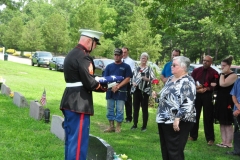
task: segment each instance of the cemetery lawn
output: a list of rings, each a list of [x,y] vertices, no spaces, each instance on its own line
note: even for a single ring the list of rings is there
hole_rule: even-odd
[[[37,121],[29,116],[29,107],[21,108],[16,107],[10,97],[0,94],[0,123],[0,160],[60,160],[64,159],[64,142],[59,139],[50,132],[50,123],[44,123],[44,121]],[[104,133],[103,131],[108,125],[108,121],[106,117],[106,106],[105,93],[97,93],[93,92],[95,113],[91,118],[90,134],[101,138],[111,145],[117,154],[126,154],[131,160],[162,160],[160,150],[159,137],[157,133],[157,125],[155,121],[156,109],[154,108],[149,108],[149,120],[146,132],[141,132],[140,129],[142,123],[141,110],[140,111],[138,130],[130,130],[132,123],[122,123],[122,133]],[[14,92],[19,92],[27,99],[28,103],[32,100],[40,100],[44,89],[46,90],[47,105],[44,107],[50,109],[51,115],[58,115],[62,116],[59,106],[60,102],[65,86],[63,72],[51,71],[47,68],[33,66],[0,60],[0,74],[6,81],[6,85]],[[225,152],[233,150],[230,148],[222,148],[215,146],[208,146],[206,142],[203,130],[202,117],[200,121],[201,121],[198,140],[193,142],[191,141],[187,142],[185,150],[185,160],[236,160],[240,157],[226,155]],[[215,133],[216,139],[215,144],[221,142],[220,138],[219,125],[215,125]]]

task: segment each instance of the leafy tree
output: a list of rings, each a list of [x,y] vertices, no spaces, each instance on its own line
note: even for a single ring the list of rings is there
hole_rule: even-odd
[[[19,44],[20,51],[21,50],[33,51],[40,50],[45,50],[44,42],[42,34],[41,29],[40,21],[37,19],[35,20],[34,20],[27,22],[27,24],[23,27],[22,38]]]
[[[59,10],[53,6],[45,2],[39,1],[32,1],[28,3],[27,3],[22,10],[22,14],[23,13],[25,14],[23,18],[24,22],[27,23],[29,21],[36,19],[40,20],[40,25],[42,25],[45,21],[46,18],[55,13],[59,13]],[[39,18],[40,17],[42,18]]]
[[[103,4],[102,3],[100,8],[99,6],[99,23],[101,24],[101,28],[104,33],[104,37],[107,38],[113,39],[113,37],[115,34],[118,27],[117,26],[117,21],[116,23],[118,15],[118,14],[114,8],[111,8],[107,6],[107,3]]]
[[[68,34],[67,23],[64,17],[61,15],[57,13],[55,14],[50,15],[44,24],[43,27],[43,35],[45,42],[46,49],[55,53],[60,53],[65,52],[65,47],[67,47],[69,40]]]
[[[223,57],[222,55],[231,53],[230,49],[227,45],[233,46],[236,42],[237,36],[235,30],[232,26],[232,21],[236,15],[237,10],[229,11],[230,14],[226,14],[225,10],[231,8],[232,4],[237,4],[230,0],[228,4],[223,0],[219,1],[215,0],[211,1],[198,1],[194,0],[186,1],[183,0],[175,1],[176,3],[171,3],[171,1],[161,0],[154,0],[153,2],[146,4],[145,3],[142,5],[146,5],[150,4],[150,7],[148,11],[148,16],[151,23],[152,29],[155,33],[159,33],[163,36],[162,40],[163,48],[163,52],[162,57],[165,58],[166,53],[169,53],[167,57],[170,57],[170,50],[176,47],[181,49],[183,51],[183,55],[187,56],[194,62],[201,61],[201,57],[205,54],[213,55],[217,63],[221,60],[218,60]],[[225,50],[226,46],[228,48],[227,51]],[[226,8],[224,7],[229,6]]]
[[[145,13],[145,9],[140,7],[136,7],[135,9],[134,7],[134,13],[132,17],[131,16],[132,20],[128,26],[128,30],[127,32],[123,32],[123,31],[119,34],[118,39],[122,42],[121,46],[125,46],[129,47],[131,56],[134,59],[138,60],[142,52],[147,52],[149,55],[151,59],[149,60],[154,61],[158,58],[159,54],[158,54],[161,50],[161,35],[157,34],[153,35],[150,29],[150,23],[148,19],[146,18]]]
[[[6,24],[5,29],[5,31],[3,33],[3,43],[6,48],[10,48],[18,50],[19,48],[19,44],[21,40],[22,36],[23,26],[23,24],[21,16],[16,17],[12,18],[12,20]]]
[[[94,0],[90,0],[80,3],[73,8],[72,9],[70,14],[69,29],[69,33],[71,41],[70,42],[72,47],[76,45],[78,43],[80,35],[79,30],[80,29],[91,29],[101,31],[100,26],[98,19],[98,5],[94,3]]]
[[[17,2],[13,0],[1,0],[0,3],[0,7],[2,5],[6,5],[7,8],[12,9],[19,9],[20,5],[20,2]]]
[[[127,32],[129,28],[128,29],[128,24],[131,23],[132,19],[131,18],[134,13],[134,6],[138,5],[141,3],[137,0],[127,0],[129,1],[123,0],[109,0],[109,5],[115,9],[118,15],[116,19],[116,25],[117,27],[115,32],[113,36],[114,37],[116,37],[119,33],[123,32]],[[116,40],[115,45],[117,46],[121,45]]]

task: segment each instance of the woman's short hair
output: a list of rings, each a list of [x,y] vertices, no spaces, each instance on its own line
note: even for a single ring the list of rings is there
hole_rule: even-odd
[[[149,56],[147,52],[143,52],[140,57],[140,60],[142,56],[146,56],[148,60],[149,58]]]
[[[227,65],[231,65],[232,64],[233,56],[229,55],[229,56],[222,60],[223,63],[224,61]]]
[[[178,57],[174,57],[173,60],[177,60],[180,65],[180,67],[184,68],[185,71],[188,72],[188,68],[189,68],[191,62],[189,58],[182,56],[176,56]]]

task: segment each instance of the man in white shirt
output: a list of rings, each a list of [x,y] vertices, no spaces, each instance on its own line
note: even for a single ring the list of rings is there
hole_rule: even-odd
[[[130,92],[131,90],[131,86],[129,82],[127,85],[127,101],[125,101],[125,108],[126,116],[125,121],[126,123],[130,123],[132,120],[132,97]],[[123,53],[123,62],[127,64],[131,67],[132,73],[135,68],[135,64],[134,60],[129,57],[129,49],[127,47],[123,47],[122,49]]]

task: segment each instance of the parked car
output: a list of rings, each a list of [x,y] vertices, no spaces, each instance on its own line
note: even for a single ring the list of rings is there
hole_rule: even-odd
[[[160,67],[153,62],[149,61],[148,60],[147,65],[148,65],[154,70],[158,73],[157,74],[159,74],[160,76],[161,72],[161,68],[158,68]],[[135,67],[138,67],[140,63],[140,61],[135,61]],[[158,75],[154,75],[156,76]]]
[[[191,76],[192,71],[196,68],[203,66],[203,64],[190,64],[188,71],[188,72]],[[216,66],[212,65],[211,67],[216,70],[220,75],[221,71],[217,66]]]
[[[238,78],[240,78],[240,66],[233,65],[232,64],[230,69],[238,75]]]
[[[54,57],[50,60],[49,65],[49,70],[55,69],[57,71],[63,71],[64,66],[63,68],[63,66],[65,57]]]
[[[104,75],[104,71],[107,65],[114,62],[114,60],[112,59],[94,59],[93,62],[94,60],[95,71],[94,75],[96,76],[100,76],[100,77]]]
[[[46,51],[37,51],[33,54],[32,59],[32,65],[33,67],[36,63],[39,68],[40,66],[41,65],[47,65],[48,67],[49,63],[49,62],[52,58],[53,57],[51,53]]]

